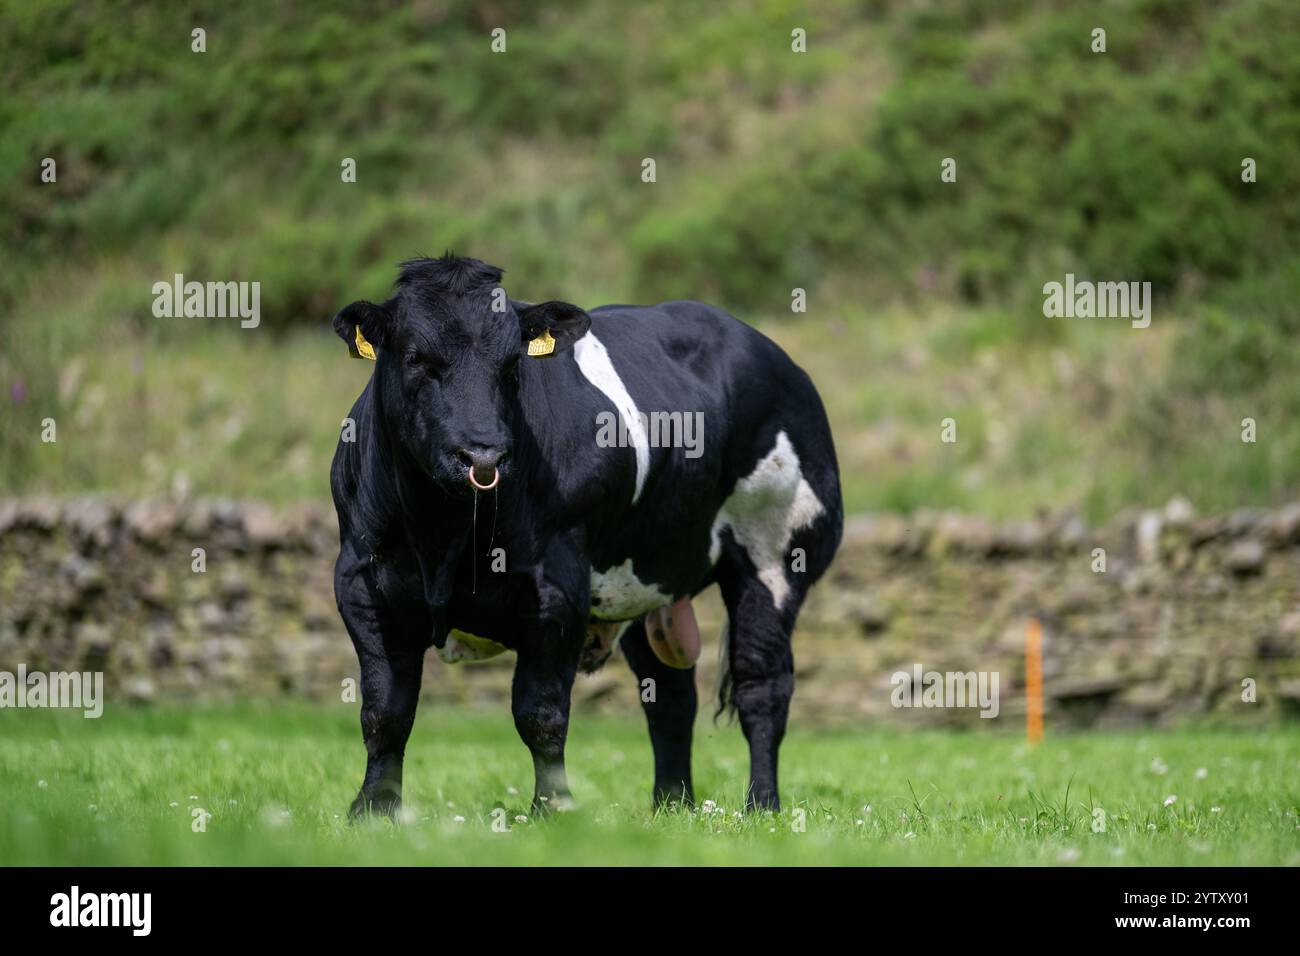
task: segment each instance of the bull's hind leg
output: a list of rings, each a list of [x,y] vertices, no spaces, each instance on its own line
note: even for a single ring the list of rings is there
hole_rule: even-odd
[[[791,637],[804,589],[796,585],[788,590],[778,606],[768,585],[760,578],[744,550],[729,541],[717,569],[717,578],[728,613],[726,672],[723,676],[722,706],[734,706],[750,749],[751,769],[746,808],[779,810],[778,777],[778,754],[785,732],[794,683]]]
[[[697,709],[697,696],[694,667],[678,668],[668,666],[652,651],[647,638],[645,618],[631,623],[623,635],[620,645],[638,681],[638,691],[646,718],[654,754],[655,772],[653,797],[656,804],[679,801],[690,805],[694,802],[691,769],[691,755],[693,726]]]
[[[405,629],[386,619],[384,610],[340,601],[340,610],[357,652],[361,674],[362,705],[360,722],[367,753],[367,764],[362,786],[350,809],[353,818],[373,812],[393,816],[400,807],[404,751],[413,725],[420,690],[425,644],[411,629]]]
[[[723,676],[720,706],[734,705],[751,751],[751,776],[747,802],[750,808],[779,810],[777,778],[778,753],[785,731],[794,684],[791,638],[803,597],[831,562],[841,534],[842,512],[837,474],[824,422],[812,421],[805,443],[815,451],[802,462],[785,430],[778,432],[771,450],[735,488],[724,504],[714,525],[715,575],[728,610],[729,624],[725,647],[730,659]]]

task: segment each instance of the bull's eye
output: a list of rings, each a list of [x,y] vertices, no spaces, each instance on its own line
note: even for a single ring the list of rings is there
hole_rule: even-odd
[[[513,356],[502,366],[501,373],[502,380],[511,384],[518,382],[519,360],[519,356]]]
[[[436,376],[442,367],[440,362],[411,348],[405,353],[404,362],[409,369],[422,371],[431,376]]]

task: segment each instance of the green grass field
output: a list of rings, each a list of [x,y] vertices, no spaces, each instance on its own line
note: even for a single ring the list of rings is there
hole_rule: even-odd
[[[793,728],[783,749],[783,814],[737,814],[748,765],[739,728],[699,723],[696,753],[697,811],[650,812],[650,749],[640,722],[578,715],[568,750],[570,775],[580,810],[537,821],[528,808],[532,767],[506,713],[423,712],[407,754],[405,822],[350,825],[345,816],[364,762],[353,709],[279,705],[252,707],[110,711],[98,720],[42,711],[7,711],[0,715],[0,864],[719,864],[889,864],[1300,865],[1300,727],[1251,731],[1193,730],[1056,735],[1032,751],[1017,737],[983,733]],[[205,832],[191,831],[194,807],[210,813]],[[505,807],[509,832],[493,831],[495,807]],[[1093,832],[1094,807],[1105,811],[1106,832]]]

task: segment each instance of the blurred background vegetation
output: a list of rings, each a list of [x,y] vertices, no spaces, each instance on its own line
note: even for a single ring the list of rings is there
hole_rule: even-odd
[[[211,4],[0,0],[0,485],[6,493],[77,492],[323,498],[339,422],[370,372],[329,333],[329,317],[351,299],[384,296],[399,259],[451,249],[505,266],[512,295],[582,304],[691,297],[713,301],[772,334],[813,374],[831,410],[850,509],[965,508],[1000,517],[1077,508],[1093,519],[1185,494],[1200,511],[1275,502],[1300,492],[1300,6],[1292,0],[1129,0],[1125,2],[669,2],[299,2]],[[1156,297],[1151,328],[1136,331],[1123,319],[1045,319],[1041,287],[1069,272],[1096,280],[1151,281]],[[180,272],[188,279],[260,281],[262,326],[244,331],[234,319],[155,319],[151,286]],[[790,312],[791,288],[808,290],[807,313]],[[505,27],[509,52],[491,53],[489,32]],[[45,416],[58,420],[57,444],[38,440]],[[808,30],[807,54],[791,53],[792,28]],[[1240,442],[1242,418],[1258,421],[1258,443]],[[958,421],[957,444],[938,441],[945,417]],[[939,181],[944,157],[958,160],[957,183]],[[1091,53],[1091,30],[1106,28],[1108,52]],[[190,52],[192,28],[207,30],[207,53]],[[640,182],[642,158],[656,159],[658,182]],[[57,160],[57,183],[39,181],[44,157]],[[1242,158],[1257,160],[1258,182],[1241,182]],[[343,158],[357,160],[357,183],[340,181]]]

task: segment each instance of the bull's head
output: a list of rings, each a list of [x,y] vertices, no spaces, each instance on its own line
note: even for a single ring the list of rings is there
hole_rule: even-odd
[[[417,259],[403,263],[394,296],[381,304],[356,301],[334,316],[333,327],[353,352],[377,360],[371,400],[378,403],[387,428],[415,465],[449,491],[492,488],[510,475],[521,363],[564,353],[588,330],[590,318],[581,308],[557,301],[528,306],[511,301],[500,286],[502,271],[477,260],[448,256],[438,259]]]

